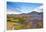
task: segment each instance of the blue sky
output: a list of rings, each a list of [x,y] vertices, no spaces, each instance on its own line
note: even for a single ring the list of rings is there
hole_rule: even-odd
[[[40,3],[31,3],[19,2],[7,2],[7,11],[11,11],[9,12],[13,11],[17,13],[28,13],[32,11],[32,10],[37,8],[38,7],[42,6],[42,4]]]

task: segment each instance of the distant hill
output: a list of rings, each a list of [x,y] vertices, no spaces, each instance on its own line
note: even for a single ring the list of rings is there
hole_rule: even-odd
[[[27,19],[23,22],[25,23],[23,24],[32,22],[32,28],[35,28],[35,24],[37,24],[39,22],[43,22],[43,12],[39,12],[33,11],[29,13],[17,14],[8,14],[7,16],[9,20],[10,16],[12,18],[15,20],[15,18],[20,18],[24,19],[22,18]]]
[[[42,20],[43,18],[43,12],[39,12],[33,11],[29,13],[17,14],[8,14],[8,16],[13,17],[11,16],[16,17],[27,17],[27,20],[29,18],[31,20],[37,19],[38,20]]]

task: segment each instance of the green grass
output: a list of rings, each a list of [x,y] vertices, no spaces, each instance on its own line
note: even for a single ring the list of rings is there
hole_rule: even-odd
[[[23,29],[25,28],[21,25],[19,25],[15,27],[17,29],[15,30]]]

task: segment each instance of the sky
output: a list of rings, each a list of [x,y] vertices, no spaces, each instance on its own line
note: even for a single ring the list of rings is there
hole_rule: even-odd
[[[29,13],[33,11],[33,10],[38,11],[39,7],[43,7],[42,6],[42,4],[40,3],[31,3],[19,2],[7,2],[7,9],[8,13],[20,14],[23,13]],[[41,9],[42,8],[40,8],[40,9]],[[40,10],[39,11],[40,13]]]

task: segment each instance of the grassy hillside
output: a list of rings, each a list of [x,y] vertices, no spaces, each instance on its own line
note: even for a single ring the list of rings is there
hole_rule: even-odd
[[[11,15],[13,16],[7,16],[7,29],[10,30],[14,30],[25,29],[32,29],[33,27],[34,24],[34,29],[35,28],[43,28],[43,22],[40,20],[36,20],[34,21],[35,25],[34,23],[33,25],[33,21],[29,21],[31,22],[27,21],[30,20],[28,18],[32,19],[31,18],[31,16],[22,16],[18,17],[14,15],[15,16]]]

